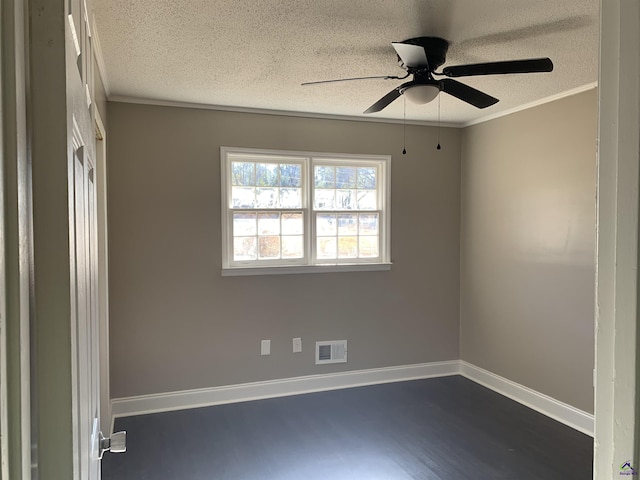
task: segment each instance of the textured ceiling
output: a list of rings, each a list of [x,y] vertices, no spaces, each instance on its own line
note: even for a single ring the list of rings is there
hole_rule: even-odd
[[[360,117],[366,108],[402,82],[398,80],[369,80],[309,86],[299,85],[307,81],[375,75],[404,75],[390,42],[421,36],[439,36],[451,42],[446,65],[549,56],[556,65],[552,73],[461,78],[457,79],[500,99],[498,104],[481,111],[445,94],[440,95],[442,122],[463,124],[591,84],[597,81],[598,57],[598,0],[218,0],[104,0],[96,2],[96,22],[111,98],[128,97],[151,100]],[[405,104],[407,120],[437,121],[438,100],[426,105]],[[404,115],[402,97],[381,112],[369,116],[398,120]]]

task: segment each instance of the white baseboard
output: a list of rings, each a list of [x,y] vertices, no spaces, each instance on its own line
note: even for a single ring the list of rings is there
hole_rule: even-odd
[[[111,400],[112,418],[131,416],[232,403],[370,385],[455,375],[460,374],[473,381],[588,435],[593,436],[594,426],[594,416],[560,401],[476,366],[461,360],[448,361],[391,367],[298,377],[259,382],[120,398]]]
[[[467,378],[543,414],[590,436],[594,437],[594,416],[586,412],[522,385],[461,360],[460,365],[460,373]]]
[[[391,367],[298,377],[226,386],[129,397],[112,399],[112,418],[201,407],[284,396],[370,385],[453,375],[459,374],[459,360]]]

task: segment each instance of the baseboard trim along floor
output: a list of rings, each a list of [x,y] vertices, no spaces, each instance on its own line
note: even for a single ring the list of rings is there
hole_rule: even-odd
[[[463,361],[447,361],[316,375],[182,391],[128,397],[112,399],[112,418],[147,414],[285,396],[378,384],[454,375],[461,375],[475,382],[586,434],[593,436],[594,416],[583,411],[519,384]]]
[[[593,437],[594,433],[594,416],[590,414],[558,400],[500,376],[476,366],[461,360],[460,365],[460,374],[473,381],[507,397],[579,431]]]
[[[459,361],[449,361],[390,367],[297,377],[233,385],[155,394],[112,399],[112,417],[129,416],[238,402],[323,391],[369,385],[453,375],[459,374]]]

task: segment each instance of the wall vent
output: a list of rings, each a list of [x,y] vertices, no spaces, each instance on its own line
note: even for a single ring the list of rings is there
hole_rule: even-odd
[[[339,363],[343,363],[347,362],[347,340],[340,340],[336,341],[322,341],[316,342],[316,364]]]

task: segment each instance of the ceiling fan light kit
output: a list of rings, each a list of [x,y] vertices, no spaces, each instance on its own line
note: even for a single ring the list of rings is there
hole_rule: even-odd
[[[397,87],[381,98],[364,112],[366,114],[378,112],[382,110],[403,94],[412,103],[425,104],[435,99],[441,91],[480,109],[496,104],[499,99],[451,78],[469,76],[552,72],[554,63],[548,58],[540,58],[480,63],[445,67],[440,73],[435,70],[445,63],[449,42],[439,37],[418,37],[399,42],[393,42],[392,45],[397,55],[398,63],[407,73],[405,77],[391,76],[365,77],[309,82],[305,84],[326,83],[330,82],[379,78],[392,79],[401,79],[412,74],[414,79]],[[447,77],[449,78],[437,79],[433,77]]]
[[[404,88],[406,89],[401,89],[400,93],[404,95],[411,102],[415,104],[426,104],[434,100],[438,95],[440,91],[440,88],[438,84],[417,84]]]

